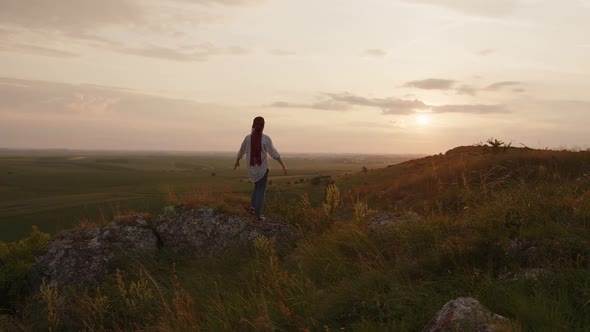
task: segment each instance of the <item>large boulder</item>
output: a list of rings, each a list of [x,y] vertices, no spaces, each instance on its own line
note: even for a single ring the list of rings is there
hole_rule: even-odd
[[[49,243],[47,252],[38,258],[33,265],[29,275],[33,289],[38,289],[44,278],[48,284],[59,287],[70,285],[79,286],[85,286],[98,283],[102,280],[103,276],[111,272],[115,266],[116,259],[124,257],[154,254],[158,248],[158,238],[146,220],[138,216],[101,228],[83,229],[55,236]]]
[[[293,227],[283,222],[270,220],[260,222],[252,218],[230,215],[219,210],[210,208],[192,209],[181,208],[161,216],[158,222],[150,223],[141,216],[128,217],[124,220],[102,228],[83,229],[55,236],[49,243],[47,252],[37,258],[28,276],[34,290],[38,290],[43,280],[49,284],[60,288],[67,285],[78,286],[88,286],[100,283],[106,275],[113,272],[123,258],[153,256],[161,247],[179,254],[198,256],[209,256],[222,254],[230,248],[245,244],[251,244],[253,240],[261,236],[269,238],[277,238],[279,244],[294,238],[296,233]]]
[[[501,331],[503,326],[504,328],[508,322],[508,319],[490,311],[476,300],[468,297],[462,297],[455,300],[447,302],[443,307],[430,321],[423,330],[423,332],[487,332]]]
[[[294,238],[296,233],[293,227],[281,221],[272,220],[258,221],[253,218],[227,214],[211,208],[181,210],[176,216],[165,218],[158,224],[157,231],[165,249],[177,253],[201,256],[207,256],[223,254],[228,249],[241,244],[249,244],[260,235],[269,238],[275,237],[280,242],[284,242]]]

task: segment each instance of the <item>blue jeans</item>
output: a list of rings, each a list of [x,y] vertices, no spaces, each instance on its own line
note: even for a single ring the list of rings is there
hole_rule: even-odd
[[[251,205],[254,209],[255,217],[260,218],[263,205],[264,198],[268,177],[269,170],[267,168],[265,175],[259,181],[255,182],[255,186],[252,195]]]

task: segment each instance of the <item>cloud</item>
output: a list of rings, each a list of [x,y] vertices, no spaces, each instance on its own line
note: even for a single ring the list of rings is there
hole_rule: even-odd
[[[348,124],[352,127],[377,128],[382,128],[386,129],[397,128],[403,128],[407,127],[407,125],[405,121],[401,120],[389,120],[391,121],[381,122],[363,121],[359,121],[349,122]]]
[[[348,111],[356,107],[360,107],[379,108],[384,115],[404,115],[413,114],[417,112],[429,111],[437,113],[459,113],[480,114],[507,113],[512,112],[504,105],[469,104],[447,105],[429,105],[418,99],[408,99],[408,100],[390,97],[391,98],[368,98],[348,93],[341,93],[339,94],[325,94],[320,101],[313,103],[299,103],[280,101],[275,102],[266,106],[278,108],[303,108],[336,111]]]
[[[495,91],[500,90],[506,87],[510,87],[519,86],[523,83],[516,81],[500,81],[502,82],[497,82],[490,85],[485,88],[484,89],[484,90],[491,91]]]
[[[402,86],[405,87],[427,90],[452,90],[461,95],[475,96],[479,91],[499,91],[511,87],[513,92],[521,92],[525,91],[522,87],[523,83],[518,81],[502,81],[493,83],[484,88],[480,88],[467,84],[462,84],[458,86],[459,82],[454,80],[432,78],[428,79],[407,82]]]
[[[573,99],[569,100],[565,99],[559,100],[531,100],[520,105],[519,106],[530,110],[536,112],[542,112],[548,114],[556,115],[560,117],[564,117],[564,114],[569,113],[576,113],[585,115],[590,114],[590,100],[577,100]],[[577,121],[575,117],[572,118],[572,120]]]
[[[374,57],[385,57],[387,54],[387,52],[381,49],[367,49],[364,53],[364,55]]]
[[[119,116],[126,114],[132,114],[144,116],[148,116],[152,113],[159,113],[163,110],[172,112],[180,110],[188,111],[194,107],[205,105],[186,100],[167,98],[139,93],[135,91],[121,88],[84,84],[70,84],[54,82],[26,80],[9,78],[0,78],[0,111],[22,113],[31,113],[36,115],[51,114],[73,115],[78,114],[115,114]]]
[[[505,107],[507,106],[492,104],[493,105],[485,104],[460,104],[458,105],[449,105],[433,106],[431,110],[435,113],[457,113],[480,114],[506,113],[512,112]]]
[[[5,46],[0,46],[0,51],[15,52],[20,53],[24,53],[64,58],[79,57],[80,55],[78,54],[62,50],[46,47],[20,43],[15,44],[9,44]]]
[[[477,52],[478,55],[485,56],[490,55],[496,53],[496,50],[494,49],[484,49]]]
[[[412,87],[420,89],[431,90],[449,90],[455,85],[456,81],[452,80],[444,79],[431,78],[429,79],[408,82],[403,85],[405,87]]]
[[[0,22],[4,25],[16,26],[28,29],[45,29],[63,32],[80,31],[86,31],[113,25],[125,25],[141,22],[145,13],[145,8],[139,5],[137,1],[129,0],[57,0],[53,1],[37,0],[0,0]]]
[[[256,0],[108,0],[97,1],[93,0],[0,0],[0,35],[6,38],[14,44],[9,47],[5,44],[1,49],[5,51],[61,57],[76,56],[73,52],[60,50],[52,45],[90,47],[141,56],[180,61],[200,61],[213,55],[244,54],[245,50],[239,47],[229,47],[225,49],[199,46],[193,50],[171,47],[188,31],[194,31],[199,25],[217,20],[209,11],[199,7],[215,4],[226,6],[248,5],[260,2]],[[156,47],[147,44],[155,39],[162,39],[161,45]],[[136,45],[130,44],[129,40],[133,40]]]
[[[348,104],[352,106],[362,106],[380,108],[384,114],[408,114],[420,109],[424,109],[428,106],[419,100],[405,100],[397,98],[367,98],[360,96],[353,95],[349,93],[344,93],[340,94],[329,94],[328,96],[335,101]]]
[[[173,19],[175,15],[171,16],[166,12],[174,7],[169,5],[175,2],[197,5],[210,5],[214,4],[228,6],[239,6],[257,4],[264,0],[156,0],[152,1],[134,0],[56,0],[52,1],[38,0],[0,0],[0,26],[7,26],[20,27],[28,30],[33,29],[42,29],[48,31],[56,31],[75,34],[82,31],[86,32],[111,26],[121,26],[127,28],[139,25],[151,25],[155,20],[163,18]],[[183,21],[195,20],[195,13],[191,11],[190,15],[185,15]],[[173,24],[174,20],[166,20]]]
[[[470,85],[462,85],[455,89],[455,90],[457,94],[464,95],[475,96],[478,90],[478,89]]]
[[[517,5],[518,0],[495,0],[491,1],[487,0],[404,0],[405,2],[423,5],[436,6],[458,12],[470,15],[490,17],[501,17],[510,14]]]
[[[269,52],[273,55],[280,56],[293,56],[298,54],[295,52],[285,50],[281,49],[274,49]]]
[[[244,55],[248,53],[248,50],[237,46],[229,47],[218,47],[211,44],[204,44],[199,46],[189,47],[185,47],[181,49],[170,48],[152,45],[136,48],[126,48],[118,46],[112,49],[122,53],[150,58],[187,62],[194,61],[203,61],[208,60],[211,56],[228,55]]]
[[[185,2],[194,4],[205,5],[213,5],[211,4],[223,5],[236,6],[254,4],[262,2],[262,0],[177,0],[175,1],[181,2]]]
[[[269,104],[268,107],[279,108],[289,108],[312,109],[320,110],[337,111],[347,111],[351,109],[350,105],[342,102],[338,102],[333,100],[328,99],[320,101],[311,103],[297,103],[280,101]]]
[[[114,108],[117,104],[117,100],[121,101],[121,92],[113,90],[82,85],[73,85],[51,82],[34,81],[4,78],[0,78],[0,111],[7,111],[24,113],[47,114],[104,113]]]
[[[8,36],[14,34],[14,31],[0,27],[0,36]]]
[[[236,115],[236,110],[222,105],[200,103],[195,101],[169,98],[135,92],[115,87],[104,87],[92,85],[24,80],[0,77],[0,145],[7,147],[42,148],[50,147],[83,148],[149,149],[222,150],[235,146],[235,133],[240,131],[239,124],[226,122],[228,118]],[[220,139],[211,140],[212,136]]]
[[[150,2],[141,0],[55,0],[51,1],[43,0],[0,0],[0,19],[1,25],[17,26],[27,29],[44,29],[65,32],[89,31],[114,25],[127,27],[137,24],[148,24],[151,20],[147,17],[155,12],[159,14],[158,10],[154,11],[152,6],[158,7],[175,1],[169,0],[159,0]],[[232,6],[245,5],[261,2],[257,0],[176,0],[176,2],[183,2],[198,5],[208,5],[215,4]]]

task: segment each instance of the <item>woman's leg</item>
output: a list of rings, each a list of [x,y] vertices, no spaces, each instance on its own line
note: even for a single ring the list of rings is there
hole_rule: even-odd
[[[254,211],[256,218],[260,218],[263,205],[265,192],[267,183],[268,175],[268,170],[267,170],[263,178],[259,180],[259,181],[255,183],[255,188],[253,194]]]
[[[254,186],[252,193],[251,200],[251,205],[250,210],[251,214],[254,214],[256,204],[257,190],[257,183],[255,183]]]

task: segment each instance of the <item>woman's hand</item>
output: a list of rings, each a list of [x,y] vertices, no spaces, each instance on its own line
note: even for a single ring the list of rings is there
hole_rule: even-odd
[[[284,175],[286,176],[287,174],[287,170],[285,165],[282,159],[282,158],[279,157],[277,160],[282,167]]]
[[[235,164],[234,166],[234,170],[235,170],[240,166],[239,159],[238,159]]]

